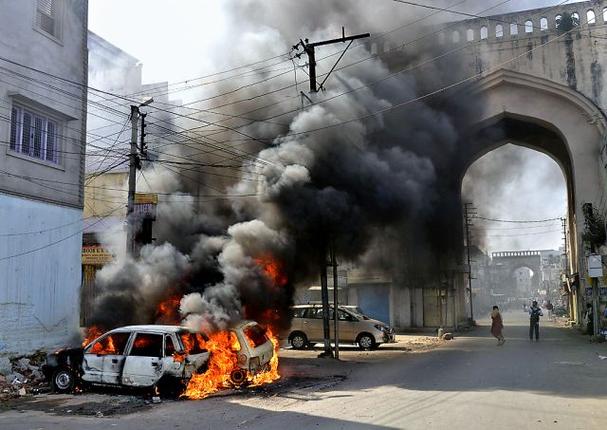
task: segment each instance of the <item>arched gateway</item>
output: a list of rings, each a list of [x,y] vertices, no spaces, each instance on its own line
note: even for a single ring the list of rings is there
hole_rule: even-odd
[[[485,154],[507,143],[524,146],[544,153],[554,159],[561,168],[567,184],[568,204],[567,225],[568,235],[568,274],[578,274],[584,270],[584,254],[581,235],[584,229],[584,217],[581,206],[586,203],[599,204],[605,179],[604,158],[604,138],[607,122],[603,113],[593,102],[578,92],[566,86],[538,77],[510,70],[499,70],[480,80],[471,91],[483,99],[483,111],[476,124],[463,139],[459,156],[460,182],[470,165]],[[574,309],[577,308],[577,296],[581,290],[574,284],[570,293]],[[576,318],[575,311],[571,316]]]

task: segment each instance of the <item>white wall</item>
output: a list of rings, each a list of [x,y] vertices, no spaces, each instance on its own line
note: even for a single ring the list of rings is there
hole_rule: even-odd
[[[59,39],[53,38],[39,30],[35,23],[37,1],[33,0],[0,0],[0,56],[13,62],[0,61],[0,121],[0,190],[5,193],[76,207],[83,207],[84,154],[82,150],[85,145],[87,85],[87,2],[83,0],[60,0],[57,21],[59,25]],[[24,155],[9,148],[11,107],[17,103],[57,120],[58,163],[52,163]],[[50,77],[47,73],[81,84],[76,85]],[[122,123],[126,120],[126,116],[111,119]],[[45,72],[40,73],[30,68]]]
[[[81,275],[82,210],[58,206],[11,196],[0,193],[0,355],[28,353],[41,348],[47,349],[66,344],[77,335],[79,324],[79,298]],[[26,255],[6,259],[22,252]],[[26,232],[41,232],[33,234],[20,234]],[[34,252],[28,252],[40,248]]]

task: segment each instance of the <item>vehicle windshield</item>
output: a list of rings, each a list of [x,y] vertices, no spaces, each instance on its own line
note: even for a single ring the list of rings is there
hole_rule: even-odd
[[[360,319],[366,320],[370,320],[370,318],[362,313],[362,311],[360,308],[356,308],[354,309],[348,308],[347,311],[356,317]]]
[[[268,341],[268,337],[266,335],[266,330],[258,324],[253,324],[244,328],[244,333],[248,343],[253,349],[261,345],[262,345]]]
[[[183,331],[178,333],[179,336],[184,348],[184,352],[187,354],[199,354],[207,351],[206,346],[206,341],[208,341],[208,337],[202,333],[194,333],[186,331]]]

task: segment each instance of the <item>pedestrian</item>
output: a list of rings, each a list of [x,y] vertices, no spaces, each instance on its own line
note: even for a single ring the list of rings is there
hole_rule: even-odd
[[[548,318],[551,322],[553,319],[553,311],[554,307],[550,300],[548,300],[546,306],[546,308],[548,312]]]
[[[505,343],[505,339],[502,333],[503,327],[503,322],[498,306],[493,306],[491,317],[492,321],[491,330],[491,334],[496,337],[498,341],[497,345],[500,346]]]
[[[587,306],[586,316],[587,320],[587,325],[586,330],[587,334],[591,336],[594,335],[594,324],[593,309],[593,305],[590,303],[588,303]]]
[[[530,323],[529,336],[531,341],[533,341],[534,333],[536,341],[539,341],[539,322],[540,316],[543,316],[541,309],[538,305],[537,301],[534,300],[530,308],[529,307]]]

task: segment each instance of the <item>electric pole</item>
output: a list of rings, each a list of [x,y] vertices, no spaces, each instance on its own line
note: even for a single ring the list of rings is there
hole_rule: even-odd
[[[323,322],[323,333],[324,349],[323,353],[319,354],[319,357],[333,357],[330,342],[330,319],[329,321],[330,312],[328,292],[327,265],[327,251],[328,247],[326,245],[322,247],[322,252],[319,259],[320,267],[321,295]]]
[[[567,237],[566,222],[566,218],[561,218],[562,224],[563,233],[564,249],[564,263],[563,261],[565,275],[568,276],[568,271],[569,273],[568,266],[569,266],[568,259],[568,250]]]
[[[464,203],[465,232],[466,236],[466,242],[468,282],[468,288],[470,304],[470,319],[472,324],[474,322],[473,305],[472,278],[471,258],[470,254],[471,240],[471,232],[470,227],[472,227],[471,219],[474,214],[475,209],[472,205],[472,203]]]
[[[136,187],[136,171],[141,168],[141,160],[139,154],[139,149],[145,154],[145,145],[144,141],[145,135],[145,116],[140,113],[139,108],[148,105],[153,102],[153,97],[138,105],[131,105],[131,111],[130,115],[131,125],[131,135],[129,161],[128,198],[127,199],[127,224],[126,253],[134,257],[135,251],[135,220],[133,215],[135,203]],[[141,116],[142,123],[141,144],[141,148],[138,148],[138,121]]]
[[[301,46],[303,52],[295,55],[299,59],[304,52],[307,55],[308,59],[308,65],[310,81],[310,92],[315,93],[320,89],[322,89],[324,84],[354,40],[370,37],[369,33],[360,34],[346,37],[344,27],[342,27],[342,37],[313,43],[309,43],[308,39],[301,40],[292,48],[297,49]],[[315,47],[338,43],[344,43],[348,41],[350,42],[346,48],[334,64],[330,71],[328,72],[320,86],[317,86],[317,82],[315,52]]]
[[[131,125],[131,136],[129,162],[128,196],[127,201],[127,227],[126,250],[127,255],[134,255],[134,243],[135,229],[133,216],[135,195],[136,191],[136,173],[137,167],[140,163],[137,144],[138,136],[138,127],[139,107],[135,105],[131,105],[131,111],[130,115]]]
[[[330,252],[330,257],[333,273],[333,302],[334,314],[333,313],[334,320],[333,322],[334,326],[334,358],[339,359],[339,346],[338,307],[339,303],[338,296],[338,276],[337,269],[338,265],[336,259],[335,244],[332,240]]]

